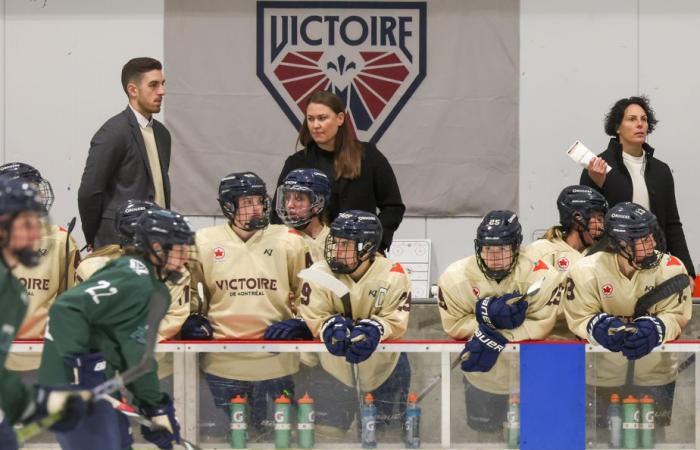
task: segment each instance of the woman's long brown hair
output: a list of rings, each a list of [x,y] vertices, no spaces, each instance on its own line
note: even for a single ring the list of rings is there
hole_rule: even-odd
[[[309,98],[307,102],[307,106],[312,103],[321,104],[327,106],[336,114],[345,113],[345,119],[342,125],[338,129],[334,143],[334,157],[335,179],[345,178],[350,179],[355,179],[359,177],[361,173],[361,164],[363,152],[363,146],[356,138],[349,125],[349,116],[345,110],[345,106],[340,98],[331,92],[327,91],[316,91]],[[297,141],[297,146],[301,145],[306,149],[313,140],[308,125],[306,117],[305,117],[301,127]]]

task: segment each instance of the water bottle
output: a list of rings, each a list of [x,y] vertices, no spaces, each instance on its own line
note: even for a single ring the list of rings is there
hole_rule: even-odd
[[[230,400],[230,447],[234,449],[242,449],[247,448],[247,433],[246,412],[247,402],[246,398],[239,395],[237,395]]]
[[[506,430],[507,432],[507,447],[514,449],[519,448],[520,432],[520,413],[519,409],[520,405],[518,394],[512,394],[509,399],[509,406],[507,414]]]
[[[414,393],[409,393],[407,400],[406,416],[405,423],[405,443],[407,448],[420,448],[421,444],[420,435],[420,428],[421,410],[417,403],[417,395]]]
[[[375,431],[377,415],[377,409],[374,403],[374,399],[371,393],[366,393],[363,404],[361,408],[361,434],[362,448],[369,449],[373,449],[377,447]]]
[[[640,418],[639,401],[636,397],[630,395],[623,400],[623,448],[630,449],[634,449],[638,448],[639,442],[639,434]]]
[[[655,444],[655,402],[653,398],[648,395],[644,395],[640,400],[641,420],[641,430],[640,432],[641,448],[648,449],[654,448]]]
[[[299,448],[309,449],[314,447],[315,440],[314,431],[315,414],[314,409],[314,401],[307,393],[297,401],[298,409],[297,415],[298,439],[298,444]]]
[[[275,400],[275,410],[274,415],[275,427],[275,448],[280,449],[286,449],[290,447],[291,433],[290,417],[291,403],[289,398],[284,395],[280,395],[280,397]]]
[[[607,417],[610,440],[609,444],[610,448],[621,448],[622,440],[622,408],[619,395],[614,392],[611,396],[607,411]]]

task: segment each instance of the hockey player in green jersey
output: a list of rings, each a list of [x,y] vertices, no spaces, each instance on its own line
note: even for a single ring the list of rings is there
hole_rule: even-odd
[[[27,294],[19,280],[13,275],[13,271],[20,266],[35,267],[39,262],[38,244],[44,227],[40,217],[46,212],[39,193],[26,181],[4,177],[0,177],[0,307],[3,313],[0,317],[0,448],[10,450],[18,448],[11,424],[35,421],[55,412],[64,411],[62,420],[54,425],[54,429],[67,429],[75,426],[82,416],[85,408],[82,400],[71,392],[55,390],[42,386],[32,389],[24,386],[17,374],[6,369],[5,364],[13,340],[27,312],[28,299]]]
[[[145,212],[135,225],[134,247],[125,249],[125,255],[108,263],[86,281],[58,297],[50,311],[39,377],[40,383],[56,386],[73,383],[88,389],[93,388],[112,376],[115,371],[122,372],[138,364],[143,355],[145,344],[145,324],[152,295],[157,292],[165,298],[171,299],[165,283],[179,277],[195,235],[184,217],[171,211],[155,208]],[[132,442],[125,417],[120,415],[105,401],[97,401],[91,412],[77,428],[69,432],[57,433],[57,439],[63,449],[78,450],[118,450],[129,448]],[[162,428],[155,430],[142,427],[143,437],[163,449],[170,449],[179,439],[179,426],[176,420],[172,399],[160,390],[156,367],[127,386],[141,412]]]

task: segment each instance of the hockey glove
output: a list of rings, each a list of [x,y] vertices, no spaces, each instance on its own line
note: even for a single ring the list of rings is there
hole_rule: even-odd
[[[346,354],[346,361],[352,364],[356,364],[365,361],[370,357],[377,347],[383,333],[383,326],[377,321],[370,319],[362,319],[353,327],[350,337],[350,346]]]
[[[633,324],[638,330],[633,333],[624,333],[624,342],[622,346],[622,354],[630,360],[635,360],[643,357],[650,353],[654,347],[658,346],[663,342],[665,335],[665,326],[663,322],[656,317],[650,316],[643,316],[634,320]]]
[[[515,292],[498,297],[494,296],[481,299],[476,302],[475,309],[476,317],[478,322],[496,329],[513,329],[521,325],[524,321],[528,305],[528,302],[524,300],[511,305],[506,302],[523,295]]]
[[[625,323],[616,316],[612,316],[606,313],[599,313],[590,320],[587,326],[587,330],[589,335],[589,340],[599,344],[612,352],[618,352],[622,350],[622,346],[624,341],[626,332],[622,331],[615,333],[609,332],[612,329],[625,327]]]
[[[69,364],[73,369],[75,375],[74,384],[85,389],[91,389],[106,381],[106,377],[105,373],[106,367],[106,362],[101,354],[100,352],[95,353],[74,355],[73,357],[67,358]]]
[[[465,346],[465,348],[460,356],[462,360],[461,369],[466,372],[489,372],[495,364],[500,353],[504,350],[507,343],[507,339],[497,331],[487,326],[480,324],[473,337]]]
[[[13,427],[8,418],[4,416],[3,412],[0,409],[0,449],[18,449],[18,444],[15,433]]]
[[[277,322],[269,326],[264,333],[263,339],[268,340],[313,340],[313,335],[303,319],[298,318],[294,318]]]
[[[328,351],[335,356],[345,356],[347,350],[350,344],[350,336],[352,328],[352,321],[349,319],[336,314],[325,321],[321,330],[321,335]]]
[[[175,411],[172,400],[169,396],[166,396],[165,403],[158,407],[145,407],[141,408],[142,414],[150,419],[157,427],[152,429],[143,425],[141,427],[141,433],[146,440],[154,444],[160,449],[166,450],[173,449],[173,442],[180,443],[180,427],[175,415]]]
[[[61,390],[44,386],[37,386],[36,390],[35,409],[33,414],[25,423],[38,421],[54,413],[62,413],[62,418],[48,429],[58,432],[70,431],[78,425],[86,414],[87,408],[86,400],[90,400],[91,392],[84,390]]]
[[[213,329],[208,319],[201,314],[193,313],[185,320],[180,332],[182,340],[213,340]]]

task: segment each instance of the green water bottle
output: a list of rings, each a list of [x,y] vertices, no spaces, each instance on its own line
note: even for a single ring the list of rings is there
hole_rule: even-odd
[[[520,432],[520,409],[519,411],[520,403],[518,394],[511,394],[509,401],[509,406],[507,414],[506,426],[507,440],[507,447],[511,449],[519,448]]]
[[[242,449],[247,448],[247,434],[246,411],[247,402],[246,398],[239,395],[237,395],[230,400],[230,447],[234,449]]]
[[[280,449],[286,449],[290,447],[291,435],[290,415],[291,403],[289,398],[282,394],[280,397],[275,400],[275,410],[274,414],[275,428],[275,448]]]
[[[651,449],[655,447],[655,402],[653,398],[648,395],[644,395],[640,400],[641,420],[641,430],[640,432],[641,448],[646,449]]]
[[[638,448],[639,442],[640,411],[639,408],[639,400],[632,395],[630,395],[623,400],[623,448],[630,449],[634,449]]]
[[[315,443],[314,428],[315,416],[313,399],[307,393],[297,401],[298,413],[297,412],[298,442],[299,448],[308,449],[313,448]]]

